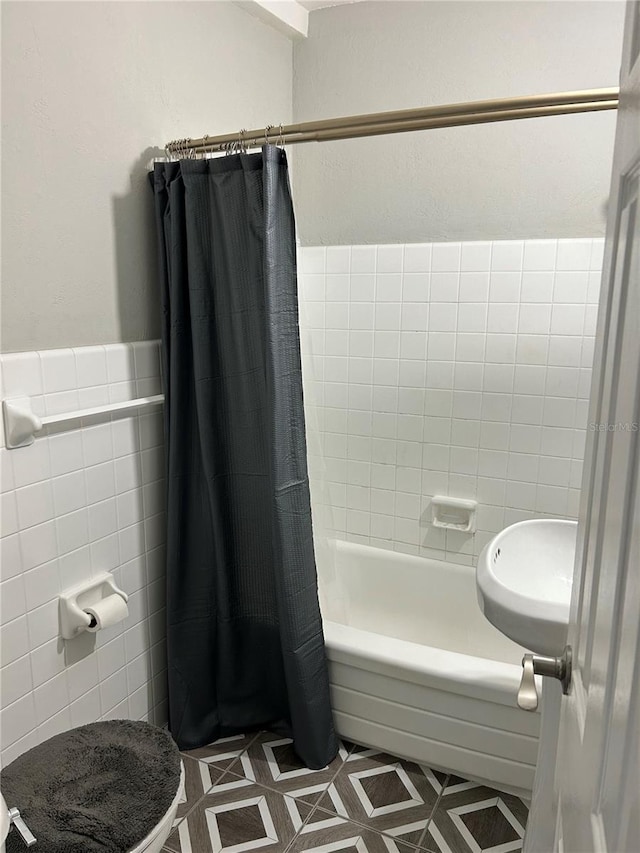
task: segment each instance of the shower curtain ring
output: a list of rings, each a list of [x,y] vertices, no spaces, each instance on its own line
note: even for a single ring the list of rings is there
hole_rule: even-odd
[[[265,136],[265,142],[267,146],[271,144],[268,134],[273,129],[273,125],[267,125],[265,129],[264,138]]]
[[[284,141],[283,126],[281,122],[279,126],[279,131],[278,144],[282,146],[284,149]]]

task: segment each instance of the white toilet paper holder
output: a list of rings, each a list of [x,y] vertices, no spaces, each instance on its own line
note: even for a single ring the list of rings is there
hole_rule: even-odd
[[[126,604],[128,600],[128,595],[116,585],[112,574],[104,572],[70,589],[59,594],[59,612],[61,636],[65,639],[72,639],[90,627],[92,618],[83,610],[88,607],[92,607],[108,596],[115,594],[120,596]]]

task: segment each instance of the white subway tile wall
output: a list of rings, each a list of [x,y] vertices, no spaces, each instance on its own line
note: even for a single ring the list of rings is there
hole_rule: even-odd
[[[507,525],[526,518],[548,516],[577,517],[603,248],[602,239],[577,239],[300,248],[299,283],[305,400],[314,512],[330,535],[385,548],[471,565],[491,536]],[[429,523],[431,496],[440,494],[478,500],[478,531],[473,535],[433,528]]]
[[[166,721],[166,663],[164,647],[164,488],[162,410],[158,409],[127,417],[101,416],[44,431],[30,447],[7,450],[3,436],[0,450],[2,487],[0,589],[2,650],[0,732],[3,764],[59,731],[96,720],[117,717],[148,720],[161,724]],[[51,351],[3,354],[1,397],[30,396],[39,415],[74,410],[161,392],[159,344],[154,341]],[[106,630],[65,643],[59,636],[57,593],[103,571],[110,571],[129,596],[129,616],[124,622]]]

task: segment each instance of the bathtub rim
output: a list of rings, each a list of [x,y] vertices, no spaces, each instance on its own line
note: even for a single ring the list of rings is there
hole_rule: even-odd
[[[502,705],[518,710],[516,698],[522,671],[517,665],[429,646],[368,631],[328,620],[324,620],[325,644],[329,660],[378,673],[385,676]]]

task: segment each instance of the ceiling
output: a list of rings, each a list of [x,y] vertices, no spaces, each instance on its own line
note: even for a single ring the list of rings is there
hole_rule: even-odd
[[[297,0],[300,4],[309,11],[312,11],[328,7],[342,5],[349,3],[362,2],[365,0]]]

